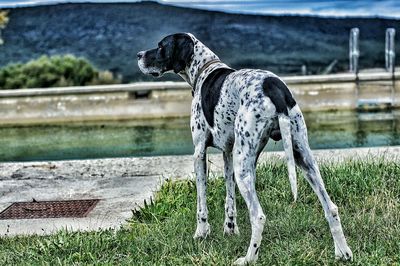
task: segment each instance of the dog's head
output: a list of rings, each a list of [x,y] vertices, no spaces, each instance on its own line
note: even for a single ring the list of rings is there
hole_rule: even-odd
[[[189,34],[183,33],[178,33],[167,36],[160,41],[157,48],[144,51],[140,51],[137,55],[139,69],[145,74],[150,74],[156,77],[162,76],[164,73],[173,71],[175,73],[179,73],[185,70],[186,66],[189,65],[194,53],[194,41]]]

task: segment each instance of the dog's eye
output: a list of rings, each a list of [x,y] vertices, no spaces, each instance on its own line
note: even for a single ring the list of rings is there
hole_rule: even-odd
[[[162,46],[159,46],[158,49],[158,51],[157,51],[160,55],[161,56],[163,57],[164,55],[164,50]]]

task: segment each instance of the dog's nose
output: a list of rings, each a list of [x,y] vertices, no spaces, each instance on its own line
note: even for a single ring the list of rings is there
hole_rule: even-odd
[[[139,61],[144,55],[146,53],[143,51],[141,51],[137,53],[137,57]]]

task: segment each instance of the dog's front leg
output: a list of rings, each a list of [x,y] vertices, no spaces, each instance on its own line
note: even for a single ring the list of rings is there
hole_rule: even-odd
[[[207,168],[206,159],[206,149],[204,145],[200,145],[195,147],[194,160],[194,168],[196,176],[197,198],[197,228],[193,238],[205,238],[210,232],[210,226],[208,222],[208,211],[206,203],[206,193],[207,179],[206,172]]]
[[[233,167],[233,163],[232,152],[223,152],[224,165],[224,169],[226,188],[225,214],[224,230],[224,234],[239,234],[239,230],[236,221],[237,214],[236,210],[235,189],[234,172]]]

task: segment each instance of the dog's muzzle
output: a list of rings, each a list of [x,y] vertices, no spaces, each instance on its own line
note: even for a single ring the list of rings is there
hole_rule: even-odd
[[[142,59],[145,53],[144,51],[141,51],[137,53],[137,58],[138,60]]]
[[[154,66],[148,66],[148,64],[146,61],[146,51],[141,51],[137,53],[138,66],[142,73],[147,74],[149,74],[155,77],[160,77],[162,74],[162,70]]]

